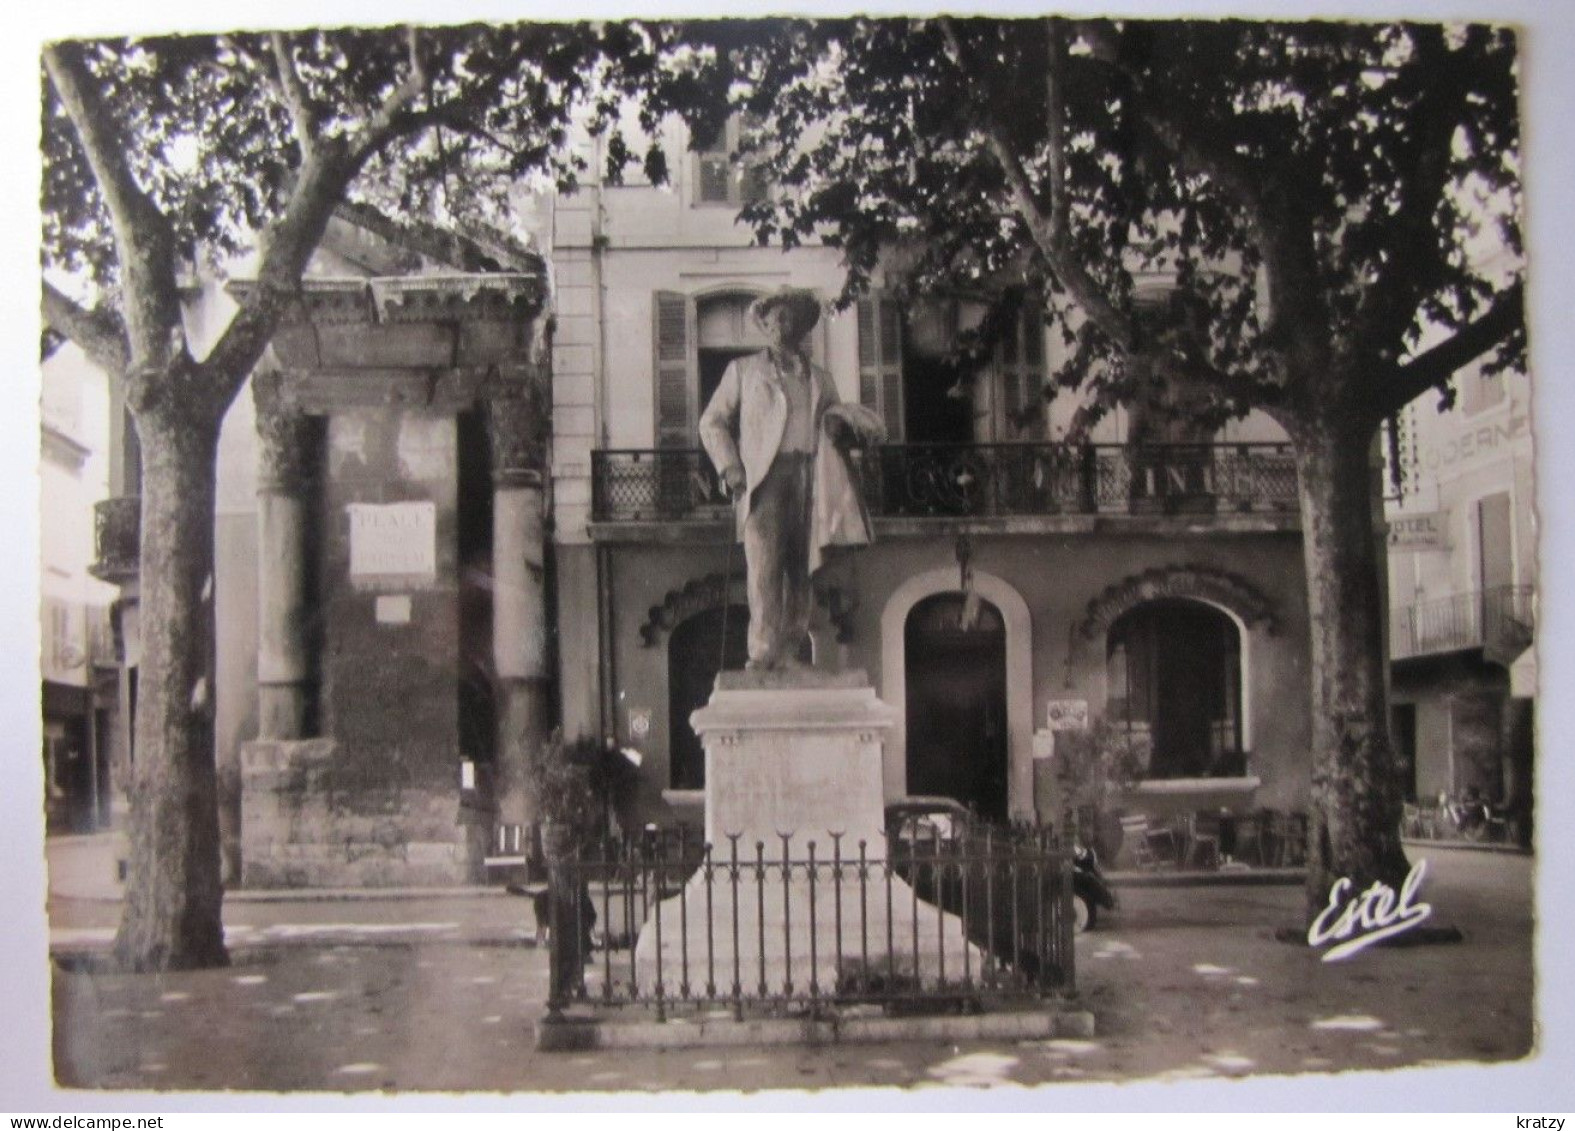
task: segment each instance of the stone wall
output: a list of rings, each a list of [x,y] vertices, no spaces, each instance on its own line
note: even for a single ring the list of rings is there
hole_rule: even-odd
[[[329,888],[450,885],[476,881],[477,841],[486,831],[461,804],[457,789],[408,785],[390,776],[368,781],[344,760],[335,740],[322,738],[296,741],[258,740],[244,744],[241,752],[243,885],[249,888]]]

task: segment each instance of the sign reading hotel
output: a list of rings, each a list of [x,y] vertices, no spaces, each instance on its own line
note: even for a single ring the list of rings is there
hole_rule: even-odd
[[[435,504],[429,500],[388,504],[348,504],[350,524],[350,577],[352,581],[432,582],[436,572],[435,544],[436,540]]]
[[[1391,549],[1410,550],[1442,550],[1448,548],[1446,514],[1440,511],[1402,515],[1391,518],[1388,523],[1388,544]]]

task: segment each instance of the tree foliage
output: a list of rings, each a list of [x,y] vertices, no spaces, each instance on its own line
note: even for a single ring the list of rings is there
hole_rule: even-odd
[[[449,220],[487,215],[521,179],[571,187],[586,158],[568,143],[572,134],[620,99],[632,98],[657,65],[664,47],[661,29],[637,23],[564,23],[401,30],[348,28],[284,33],[244,33],[62,43],[48,49],[75,63],[121,148],[126,172],[167,227],[181,264],[219,264],[255,248],[258,237],[283,215],[312,153],[341,157],[349,167],[342,195],[409,216]],[[92,277],[114,301],[123,271],[105,195],[47,70],[43,86],[43,265]]]
[[[949,19],[800,21],[718,38],[714,60],[779,191],[742,214],[761,240],[791,246],[816,237],[841,248],[848,271],[844,302],[866,289],[876,268],[900,263],[900,285],[916,291],[995,287],[1007,279],[1043,295],[1073,354],[1058,381],[1088,386],[1104,407],[1132,395],[1143,381],[1192,381],[1212,390],[1217,411],[1300,409],[1331,390],[1300,375],[1320,364],[1365,419],[1382,419],[1429,387],[1444,387],[1461,360],[1484,353],[1506,365],[1522,358],[1519,145],[1514,34],[1508,28],[1478,25]],[[1439,330],[1469,332],[1452,350],[1428,356]],[[1310,366],[1287,366],[1290,351]]]
[[[660,32],[639,24],[565,24],[427,29],[354,29],[65,42],[44,47],[43,307],[50,329],[74,340],[120,384],[140,437],[142,458],[141,604],[144,628],[131,781],[130,873],[116,952],[132,968],[156,969],[223,963],[213,706],[213,530],[214,460],[220,424],[291,302],[332,216],[352,203],[431,221],[499,218],[510,187],[527,178],[569,186],[586,161],[570,142],[575,130],[605,126],[611,108],[648,83],[664,48]],[[200,358],[187,338],[182,308],[181,276],[193,265],[216,265],[253,251],[255,279],[230,321]]]
[[[708,80],[753,127],[751,149],[778,191],[742,214],[761,241],[792,246],[815,238],[842,249],[846,304],[878,280],[896,291],[1041,296],[1067,347],[1055,382],[1085,391],[1074,436],[1115,405],[1134,401],[1205,426],[1259,408],[1284,427],[1294,446],[1299,481],[1310,640],[1311,733],[1308,910],[1315,914],[1336,875],[1398,887],[1407,869],[1398,831],[1402,787],[1388,731],[1380,555],[1373,539],[1372,441],[1381,423],[1429,388],[1445,393],[1463,365],[1517,366],[1524,356],[1516,48],[1510,28],[1479,25],[939,18],[780,22],[754,36],[718,36]],[[714,109],[689,113],[697,132],[714,128]]]

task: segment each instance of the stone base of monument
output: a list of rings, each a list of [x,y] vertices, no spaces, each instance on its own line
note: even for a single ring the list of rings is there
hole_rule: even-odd
[[[663,997],[771,999],[901,994],[981,977],[985,956],[966,939],[961,920],[918,899],[909,884],[886,866],[881,744],[894,719],[861,672],[832,674],[807,671],[723,673],[709,704],[691,717],[706,750],[706,838],[712,847],[711,866],[697,869],[682,891],[661,901],[640,931],[632,973],[641,998],[653,994],[659,980]]]

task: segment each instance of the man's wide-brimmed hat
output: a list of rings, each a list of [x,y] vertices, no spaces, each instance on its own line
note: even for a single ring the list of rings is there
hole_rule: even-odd
[[[761,297],[754,302],[750,309],[751,316],[758,324],[769,310],[781,306],[788,308],[800,329],[806,331],[817,325],[821,312],[820,302],[814,291],[800,288],[784,287],[775,292]]]

